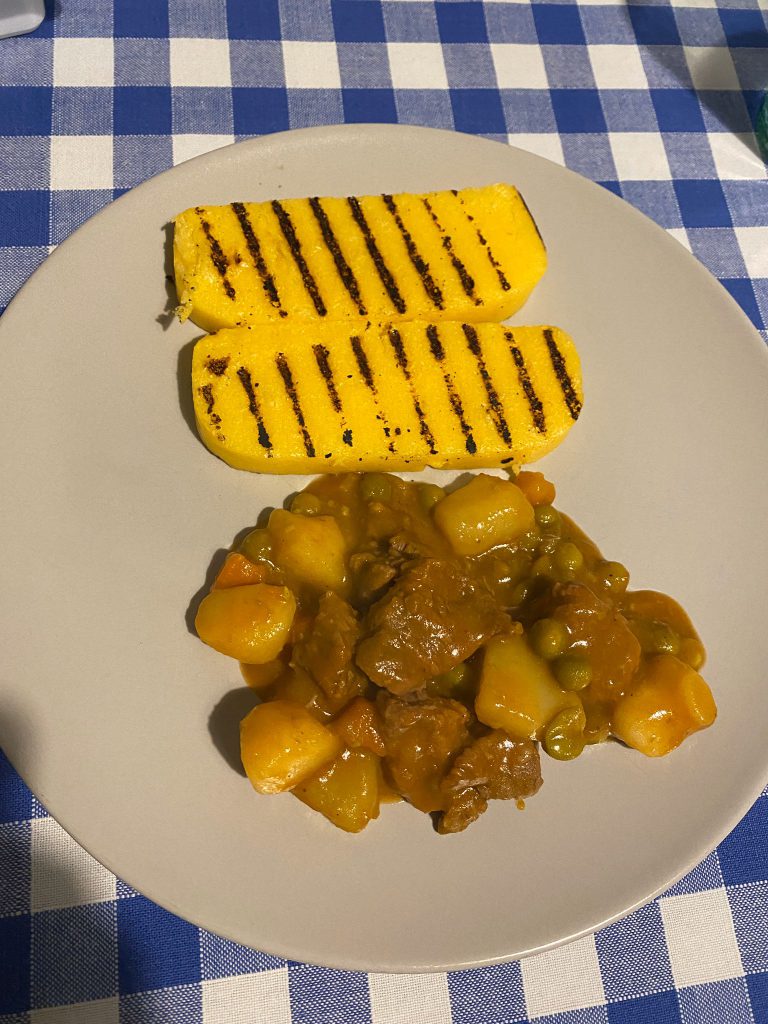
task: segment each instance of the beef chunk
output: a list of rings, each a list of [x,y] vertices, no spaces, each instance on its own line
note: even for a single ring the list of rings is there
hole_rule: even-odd
[[[438,824],[438,831],[442,833],[462,831],[484,811],[490,799],[518,799],[533,796],[542,784],[538,747],[531,740],[520,741],[514,740],[501,730],[495,730],[476,739],[457,756],[443,782],[443,789],[451,799]]]
[[[451,799],[442,788],[445,775],[456,756],[469,742],[470,713],[465,706],[451,699],[430,697],[403,699],[381,692],[377,700],[382,722],[382,733],[386,752],[385,765],[393,787],[406,799],[419,809],[428,812],[445,809]]]
[[[356,663],[373,682],[398,694],[417,689],[430,679],[448,670],[466,659],[491,637],[509,626],[509,618],[498,606],[484,583],[467,575],[456,561],[425,558],[410,563],[381,599],[370,609],[363,623],[364,636],[357,648]]]
[[[305,631],[298,637],[293,648],[292,663],[309,674],[332,701],[340,704],[365,691],[365,681],[354,665],[354,653],[359,634],[359,625],[353,608],[334,592],[328,591],[320,600],[317,614]]]

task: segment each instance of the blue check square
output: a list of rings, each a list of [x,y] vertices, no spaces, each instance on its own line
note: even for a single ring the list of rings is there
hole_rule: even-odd
[[[765,326],[751,281],[747,279],[721,279],[721,283],[735,300],[756,328],[761,329]]]
[[[539,44],[585,44],[585,37],[578,7],[574,5],[560,4],[554,5],[538,3],[533,3],[532,8]]]
[[[20,37],[4,43],[0,65],[0,87],[15,86],[47,86],[52,84],[53,44],[51,39],[38,39],[27,37]]]
[[[660,911],[657,903],[651,903],[630,916],[603,929],[594,936],[600,963],[606,997],[610,1002],[641,997],[660,990],[672,990],[674,986]],[[638,949],[644,950],[642,960],[638,961],[635,956]]]
[[[369,988],[367,975],[358,972],[333,970],[289,961],[288,968],[292,1020],[297,1024],[332,1020],[341,1024],[354,1024],[370,1020]]]
[[[51,244],[57,245],[62,242],[88,219],[112,201],[112,189],[84,190],[57,190],[51,194]]]
[[[288,114],[291,128],[309,127],[321,124],[337,124],[346,121],[342,101],[342,91],[335,89],[294,89],[287,92]]]
[[[494,43],[510,42],[515,43],[537,43],[538,39],[536,27],[531,9],[529,5],[491,3],[486,6],[485,14],[489,38]]]
[[[381,4],[375,0],[332,0],[332,16],[336,43],[351,42],[385,42],[386,36]]]
[[[231,39],[276,40],[281,39],[280,13],[278,0],[249,0],[248,4],[240,0],[227,0],[227,14],[228,34]]]
[[[116,900],[119,953],[119,989],[121,994],[137,993],[147,990],[200,982],[200,953],[198,929],[142,897]]]
[[[428,124],[433,127],[449,129],[454,129],[453,112],[449,94],[444,90],[428,90],[414,89],[412,90],[398,90],[395,95],[399,122],[418,125]]]
[[[394,92],[390,89],[344,89],[342,93],[342,101],[345,121],[352,123],[364,123],[368,122],[383,123],[395,123],[397,119],[397,112]]]
[[[28,913],[0,920],[0,1014],[20,1013],[30,1006],[30,918]]]
[[[731,227],[732,223],[725,196],[720,182],[713,180],[682,179],[674,182],[674,186],[684,224],[688,228],[713,227]]]
[[[233,90],[211,87],[176,87],[172,91],[173,134],[230,134],[234,132],[233,119]]]
[[[289,127],[288,107],[286,90],[281,88],[232,88],[232,104],[233,130],[237,136],[251,136],[284,130]]]
[[[765,49],[768,45],[768,28],[760,9],[747,9],[746,2],[741,9],[720,9],[720,17],[728,42],[729,47],[744,47]]]
[[[0,136],[46,136],[51,134],[51,111],[53,91],[50,87],[21,86],[4,88],[0,105]]]
[[[447,974],[453,1024],[483,1024],[487,1021],[510,1023],[527,1020],[526,1004],[519,961],[496,966]]]
[[[763,1022],[768,1020],[768,973],[762,973],[747,976],[746,982],[755,1021]]]
[[[117,995],[117,942],[114,901],[35,913],[32,920],[31,963],[31,1005],[36,1008],[105,998]]]
[[[146,2],[146,0],[113,0],[114,8],[114,33],[116,37],[149,38],[162,38],[169,36],[169,23],[167,2]]]
[[[758,1021],[762,1024],[762,1019],[754,1017],[750,1007],[749,996],[746,983],[744,978],[732,978],[727,980],[681,988],[678,994],[682,1024],[701,1024],[705,1021],[720,1024],[754,1024]]]
[[[720,846],[718,850],[721,868],[726,886],[760,881],[768,878],[768,844],[765,837],[768,833],[768,798],[761,796],[746,816]]]
[[[24,283],[48,256],[48,248],[43,246],[8,247],[0,246],[0,312],[7,306]],[[34,817],[36,802],[22,782],[18,780],[22,792],[18,794],[11,789],[10,793],[5,789],[0,778],[0,821],[8,815],[17,815],[11,819],[18,822],[22,818]],[[19,808],[15,801],[20,798],[32,806],[22,814],[18,814]],[[12,827],[19,828],[23,827],[23,823]]]
[[[552,104],[558,129],[562,133],[598,133],[606,131],[606,123],[598,92],[590,89],[551,89]]]
[[[651,96],[660,130],[664,132],[680,131],[685,132],[704,132],[705,128],[699,101],[695,93],[687,90],[679,89],[651,89]]]
[[[434,3],[416,0],[416,2],[398,3],[387,2],[383,8],[383,15],[386,32],[387,42],[436,42],[440,39]]]
[[[30,891],[30,873],[31,831],[29,822],[25,821],[17,824],[0,824],[0,918],[25,912],[29,909]]]
[[[147,87],[115,87],[114,92],[114,135],[170,134],[172,126],[171,90],[163,87],[149,86]]]
[[[56,95],[53,107],[52,131],[53,135],[111,135],[113,131],[113,98],[112,89],[105,87],[61,87],[56,89]]]
[[[550,92],[546,90],[520,89],[506,89],[499,92],[505,120],[511,131],[518,133],[553,132],[557,130]]]
[[[681,1020],[676,992],[659,992],[644,997],[613,1003],[609,1003],[607,1008],[609,1024],[657,1024],[681,1024]]]
[[[444,43],[461,43],[488,42],[488,35],[483,8],[483,4],[475,2],[443,2],[437,0],[435,8],[440,37]]]
[[[47,244],[47,229],[45,233],[45,243],[28,238],[29,233],[25,226],[27,213],[33,213],[33,229],[31,233],[40,237],[43,233],[40,218],[41,214],[45,217],[42,199],[46,193],[0,192],[0,245],[17,246],[32,246],[36,244]],[[0,749],[0,822],[11,822],[20,821],[31,817],[32,795]],[[28,196],[41,197],[35,202],[28,205],[22,197]],[[9,224],[11,217],[19,218],[19,223]],[[8,240],[2,241],[4,234]]]
[[[119,1016],[120,1024],[176,1024],[203,1024],[202,991],[200,985],[186,985],[175,988],[155,990],[121,997],[119,1005]]]
[[[641,45],[680,44],[681,40],[675,19],[674,13],[671,7],[630,4],[627,9],[637,42]]]
[[[50,193],[42,190],[0,192],[0,246],[39,246],[48,244],[49,228]],[[31,808],[31,796],[8,762],[3,759],[0,763],[0,791],[10,792],[9,810],[4,813],[14,813],[19,818],[26,816]]]
[[[201,929],[199,936],[202,979],[211,979],[275,969],[285,966],[286,960],[242,946]]]
[[[455,126],[458,131],[471,132],[479,134],[506,133],[508,129],[499,93],[496,89],[452,89],[450,94],[454,117]]]

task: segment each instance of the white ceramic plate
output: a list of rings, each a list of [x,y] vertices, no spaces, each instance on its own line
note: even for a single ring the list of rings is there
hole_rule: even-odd
[[[349,126],[271,136],[201,156],[138,187],[92,219],[50,257],[9,308],[0,328],[4,388],[0,503],[3,581],[0,593],[0,743],[43,803],[94,856],[161,905],[220,934],[280,955],[348,968],[408,971],[455,968],[511,959],[586,933],[642,904],[700,860],[744,814],[768,774],[764,580],[768,565],[768,359],[760,338],[724,290],[677,242],[610,193],[538,157],[478,138],[409,127]],[[711,652],[706,674],[721,706],[718,723],[667,758],[655,762],[613,744],[590,749],[574,764],[543,760],[545,785],[524,813],[499,802],[464,834],[440,838],[423,816],[404,805],[390,806],[361,836],[344,835],[292,797],[258,797],[236,768],[236,721],[250,703],[236,665],[203,646],[188,630],[188,614],[215,554],[269,505],[278,504],[303,481],[235,472],[206,452],[191,428],[188,374],[194,327],[165,322],[164,246],[169,219],[189,205],[271,197],[436,189],[500,181],[520,186],[548,242],[551,267],[517,322],[557,322],[573,334],[582,355],[586,395],[584,415],[563,446],[542,464],[559,486],[559,503],[613,556],[633,568],[633,584],[671,591],[689,609]]]

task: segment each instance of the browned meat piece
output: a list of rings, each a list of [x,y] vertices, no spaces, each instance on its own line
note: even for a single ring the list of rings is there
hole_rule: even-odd
[[[481,815],[487,808],[488,801],[477,789],[470,787],[460,791],[452,797],[451,802],[447,810],[440,815],[437,826],[438,834],[449,834],[463,831]]]
[[[385,594],[369,611],[363,623],[365,635],[358,645],[356,659],[358,665],[372,681],[398,695],[418,688],[430,679],[448,670],[466,659],[491,637],[509,627],[509,618],[497,605],[485,584],[466,575],[455,561],[436,559],[418,559],[408,566]]]
[[[420,810],[428,812],[447,809],[449,799],[442,785],[446,773],[457,754],[469,741],[470,712],[461,703],[445,698],[425,698],[405,700],[381,692],[378,697],[386,753],[385,762],[393,787],[406,799]]]
[[[577,583],[555,584],[552,595],[555,607],[551,614],[568,627],[574,654],[582,650],[589,657],[592,673],[590,693],[595,700],[616,700],[626,692],[639,665],[641,654],[640,645],[623,615],[613,605],[599,597],[587,586]]]
[[[471,787],[480,789],[487,799],[519,799],[533,796],[542,785],[538,746],[530,740],[515,740],[502,730],[494,730],[474,740],[455,760],[445,780],[445,790],[455,792]]]
[[[386,561],[379,560],[372,555],[352,555],[350,566],[354,576],[355,601],[360,605],[366,606],[379,599],[398,573],[396,566]]]
[[[359,625],[353,608],[336,593],[328,591],[320,600],[317,614],[301,635],[295,640],[292,657],[292,664],[306,671],[334,703],[343,703],[365,690],[365,683],[354,664],[354,653],[359,634]]]

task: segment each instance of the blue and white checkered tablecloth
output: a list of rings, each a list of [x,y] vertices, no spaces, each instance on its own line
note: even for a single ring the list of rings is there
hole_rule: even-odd
[[[652,0],[643,3],[381,0],[55,0],[41,28],[30,36],[0,41],[0,306],[4,306],[55,245],[121,192],[179,161],[241,138],[294,127],[357,121],[415,123],[481,134],[538,152],[605,185],[657,221],[708,265],[768,340],[768,176],[752,134],[753,117],[768,82],[768,33],[763,0]],[[243,948],[179,920],[140,896],[83,852],[39,805],[0,753],[0,1024],[160,1024],[359,1024],[496,1024],[532,1020],[554,1024],[729,1024],[768,1022],[768,790],[718,850],[672,890],[622,922],[558,950],[508,965],[444,975],[402,976],[341,972],[290,962]]]

